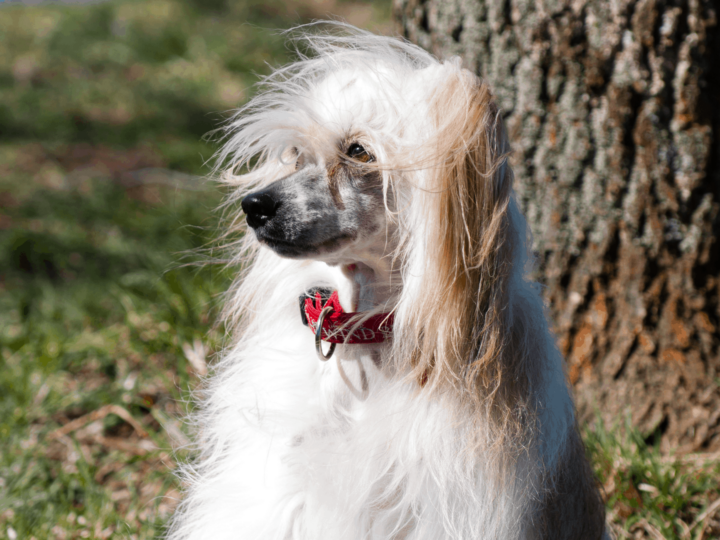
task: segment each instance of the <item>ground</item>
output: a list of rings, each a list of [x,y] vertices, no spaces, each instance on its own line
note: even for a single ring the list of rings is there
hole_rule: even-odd
[[[175,460],[192,459],[182,418],[192,407],[192,395],[223,342],[223,328],[214,325],[218,308],[235,268],[222,265],[223,253],[214,241],[222,229],[222,214],[215,210],[223,194],[203,178],[218,141],[202,139],[246,99],[257,76],[292,57],[282,37],[266,28],[284,28],[332,13],[374,30],[389,31],[389,5],[307,0],[250,2],[150,0],[113,2],[76,6],[0,6],[0,499],[0,538],[151,538],[159,536],[182,491],[173,471]],[[617,536],[698,539],[719,537],[720,456],[691,455],[680,458],[660,454],[655,444],[619,420],[618,425],[582,427]]]

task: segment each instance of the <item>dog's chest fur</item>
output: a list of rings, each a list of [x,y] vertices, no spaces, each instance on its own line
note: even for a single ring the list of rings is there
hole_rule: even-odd
[[[522,515],[528,512],[512,483],[499,483],[489,476],[497,471],[497,464],[488,462],[471,470],[463,468],[461,457],[465,426],[457,423],[449,413],[455,403],[424,399],[415,384],[398,382],[386,372],[386,345],[363,346],[339,345],[335,353],[350,382],[361,388],[359,365],[366,371],[369,397],[361,402],[342,379],[335,356],[324,364],[315,355],[312,333],[301,324],[295,298],[276,298],[268,288],[268,301],[246,333],[248,337],[226,356],[210,390],[204,431],[201,435],[205,449],[203,477],[190,495],[193,518],[186,521],[201,538],[286,539],[407,539],[470,538],[484,530],[488,538],[518,535]],[[290,265],[299,291],[310,278],[341,289],[350,285],[338,271],[323,264],[279,261],[280,266]],[[496,491],[501,484],[506,493]]]

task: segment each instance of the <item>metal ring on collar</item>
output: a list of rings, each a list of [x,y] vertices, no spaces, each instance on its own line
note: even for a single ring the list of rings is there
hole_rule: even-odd
[[[336,344],[331,342],[327,355],[324,354],[322,350],[322,326],[325,316],[334,310],[331,306],[326,306],[322,311],[318,319],[315,334],[315,341],[316,353],[321,361],[326,361],[330,359],[334,352]]]

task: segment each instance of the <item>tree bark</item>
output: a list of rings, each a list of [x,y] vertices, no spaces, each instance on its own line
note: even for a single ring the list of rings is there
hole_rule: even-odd
[[[518,197],[532,230],[547,304],[575,392],[581,420],[599,415],[608,424],[623,423],[626,416],[651,440],[659,436],[663,450],[698,451],[720,448],[720,77],[720,3],[713,0],[393,0],[400,33],[440,57],[459,55],[466,66],[489,82],[504,113],[514,151],[513,162]]]

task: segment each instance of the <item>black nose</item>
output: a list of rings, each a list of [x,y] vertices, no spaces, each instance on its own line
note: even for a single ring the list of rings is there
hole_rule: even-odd
[[[245,197],[242,201],[241,205],[243,210],[247,216],[247,222],[251,227],[255,229],[263,226],[272,218],[276,215],[277,210],[280,206],[280,202],[267,192],[255,192]]]

